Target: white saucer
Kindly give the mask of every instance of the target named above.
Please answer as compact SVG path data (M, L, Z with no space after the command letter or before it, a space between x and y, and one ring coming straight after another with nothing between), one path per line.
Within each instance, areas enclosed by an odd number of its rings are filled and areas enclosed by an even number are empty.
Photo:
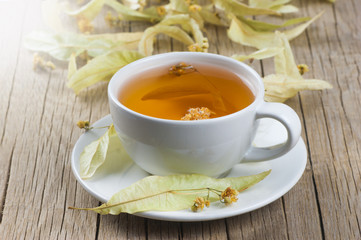
M282 157L274 159L270 161L254 163L245 163L236 165L226 177L232 177L256 174L266 170L272 169L272 173L262 181L254 186L240 193L238 197L238 201L230 206L224 206L219 203L212 203L210 207L203 210L204 211L194 213L190 209L179 211L162 212L156 211L142 212L135 215L153 219L173 221L202 221L219 219L239 215L262 207L274 201L282 196L287 192L298 182L304 171L307 160L307 152L304 142L301 138L292 150ZM109 161L99 168L95 175L90 180L82 180L79 175L79 157L85 146L102 136L107 129L96 129L84 133L78 140L73 149L71 165L74 174L79 183L83 186L85 190L100 201L105 202L114 194L120 190L149 175L149 174L141 169L125 154L120 149L112 151L109 155ZM286 138L286 132L283 126L274 120L270 119L262 119L254 143L255 145L264 147L281 144ZM92 125L98 127L110 125L113 122L109 114ZM94 206L78 206L81 207L96 207Z

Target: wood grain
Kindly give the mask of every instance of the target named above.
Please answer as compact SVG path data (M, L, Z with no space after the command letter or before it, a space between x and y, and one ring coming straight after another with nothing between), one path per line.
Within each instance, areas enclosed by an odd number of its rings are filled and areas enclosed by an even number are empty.
M325 9L323 16L308 28L306 32L291 42L297 63L306 63L312 69L304 77L324 79L333 84L334 89L318 92L304 92L286 102L299 114L303 127L303 138L307 145L309 156L305 172L297 185L281 198L263 208L242 215L216 221L183 223L152 220L126 214L115 216L102 216L89 212L67 210L67 206L95 206L100 203L88 194L76 181L71 171L70 160L72 148L82 132L74 124L79 120L95 121L109 113L106 92L106 82L88 89L77 96L65 86L67 73L65 64L56 61L57 68L53 71L39 69L34 72L32 64L33 53L23 48L24 37L31 31L44 28L41 18L39 1L16 0L12 1L0 1L0 73L0 173L0 239L278 239L361 239L361 110L361 78L360 73L361 61L361 6L357 0L338 1L333 5L326 1L296 0L292 2L300 8L300 13L293 16L313 16ZM229 56L236 54L249 53L254 50L231 42L226 35L226 28L206 26L211 52ZM141 22L126 22L118 29L108 29L101 18L96 18L97 32L118 31L142 31L149 25ZM182 44L165 36L158 36L154 52L182 51L186 49ZM262 75L273 73L273 60L247 62Z

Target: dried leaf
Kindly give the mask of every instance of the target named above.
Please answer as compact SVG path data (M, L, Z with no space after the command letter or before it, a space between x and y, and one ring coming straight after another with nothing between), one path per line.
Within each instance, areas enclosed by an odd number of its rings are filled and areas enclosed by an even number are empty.
M229 14L233 14L236 16L240 16L259 15L279 15L279 13L273 10L264 8L252 7L242 3L236 0L214 0L215 5L219 8L222 9Z
M113 42L135 42L140 40L143 34L143 32L121 32L119 33L109 33L101 34L85 35L86 38L92 40L96 39L109 40Z
M249 26L235 17L232 20L230 27L227 32L230 39L243 45L250 46L260 49L268 47L273 47L278 45L275 42L275 33L273 32L256 31ZM283 31L283 32L287 37L288 40L292 40L299 35L313 22L321 16L323 12L320 13L307 22L299 25L291 29Z
M265 48L252 53L248 55L234 55L231 57L239 61L244 61L248 59L255 59L259 60L276 56L278 54L284 49L280 47L268 47L270 48Z
M283 102L290 98L294 97L299 91L306 90L316 90L331 89L332 85L324 80L312 79L295 79L286 75L278 74L271 74L264 77L263 80L265 88L265 101L272 102Z
M99 167L105 162L110 144L121 145L121 144L114 128L113 123L109 128L105 133L105 134L95 141L90 144L86 146L81 154L79 159L80 163L79 170L81 178L86 179L91 178Z
M165 34L173 38L182 42L187 45L191 45L195 43L194 42L192 38L184 31L180 28L176 26L156 25L155 26L147 28L140 42L139 43L139 52L144 55L148 56L152 54L153 50L154 37L158 34Z
M276 74L280 74L288 76L295 79L302 79L302 77L295 62L294 58L289 42L286 37L285 34L279 33L281 32L277 32L275 33L276 37L276 41L278 42L277 46L282 46L283 49L281 53L276 56L275 56L274 60L275 64L275 68Z
M291 13L298 12L299 10L296 6L292 5L279 5L281 6L277 6L270 8L273 10L279 13L283 13L281 14L287 13Z
M274 0L276 1L270 0L249 0L249 5L253 7L255 7L269 9L273 10L279 13L288 13L297 12L298 10L298 8L292 5L284 5L290 2L292 0Z
M143 57L139 52L133 51L112 51L110 53L98 56L94 58L90 61L84 66L75 72L67 84L68 87L72 88L75 92L77 94L83 89L101 81L109 81L112 75L121 68L129 63L130 63Z
M187 14L176 14L178 15L173 15L165 17L159 24L160 25L174 25L178 24L181 25L184 30L189 31L191 32L194 39L196 43L201 44L202 44L204 37L202 31L201 31L199 26L196 21Z
M77 70L76 56L73 52L73 54L71 54L68 65L68 72L67 79L70 79L74 74Z
M271 170L255 175L229 178L217 179L201 175L194 174L190 175L153 176L147 177L137 182L113 195L107 203L95 208L85 209L94 211L101 214L109 214L116 215L123 212L130 213L149 211L175 211L190 208L193 204L196 197L207 197L208 192L207 188L215 189L219 191L224 191L228 186L240 192L263 180L271 171ZM209 200L212 202L219 200L219 196L210 193Z
M115 0L105 0L105 4L115 10L117 13L121 14L122 18L125 20L134 21L141 20L155 22L153 21L158 21L161 19L156 12L157 11L153 11L153 8L147 10L139 11L134 10L120 3Z
M25 47L32 51L43 52L47 53L58 60L67 61L72 53L75 53L76 56L80 54L85 51L85 47L88 43L88 40L80 35L72 34L69 33L55 34L39 31L35 31L26 36L24 44L25 44Z
M299 91L306 90L319 90L332 88L332 85L322 80L314 79L303 79L295 62L292 51L286 36L282 33L276 32L276 40L283 49L279 54L275 56L275 66L276 74L266 75L263 80L265 88L265 100L270 101L283 102L292 97L296 95Z
M131 9L136 10L140 9L141 11L146 4L146 0L122 0L122 2L125 6L130 8Z
M125 49L130 50L135 50L137 47L142 35L140 32L132 33L103 34L87 35L83 34L67 33L56 34L39 31L30 33L25 39L25 47L33 51L44 52L61 61L68 61L70 57L73 53L77 56L83 52L87 51L89 55L93 57L104 54L112 50L121 50Z
M248 2L251 7L259 8L263 8L270 9L270 8L289 3L292 0L249 0Z
M99 13L103 7L104 3L105 5L105 0L92 0L86 4L79 9L77 10L72 11L70 10L66 10L65 13L71 16L87 19L89 21L93 20Z
M220 26L228 26L227 22L223 19L221 17L219 13L214 11L215 9L214 5L212 4L206 6L202 6L202 8L200 12L199 13L205 22L215 25Z
M273 31L279 28L281 28L297 24L308 21L312 18L308 17L296 18L288 20L281 24L273 24L265 22L255 20L242 17L239 17L239 21L240 20L244 22L255 30L258 31Z
M167 4L166 9L170 10L175 13L188 13L189 7L188 9L188 4L183 0L170 0L168 6Z

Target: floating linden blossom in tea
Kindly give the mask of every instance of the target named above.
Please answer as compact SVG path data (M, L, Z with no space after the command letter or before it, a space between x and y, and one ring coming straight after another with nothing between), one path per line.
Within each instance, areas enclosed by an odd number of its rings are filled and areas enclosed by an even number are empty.
M210 119L210 116L215 113L211 111L211 110L206 107L200 107L202 108L196 107L198 108L191 108L189 109L187 114L183 117L180 119L185 121L188 120L199 120Z

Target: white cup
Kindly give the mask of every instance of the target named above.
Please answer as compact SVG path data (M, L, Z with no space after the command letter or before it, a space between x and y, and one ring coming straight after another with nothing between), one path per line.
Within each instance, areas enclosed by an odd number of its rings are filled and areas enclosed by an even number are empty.
M118 135L125 149L135 163L147 172L158 175L163 175L187 173L196 173L211 176L218 176L226 172L238 163L246 161L263 161L278 157L288 152L298 141L301 131L300 121L296 113L289 106L279 103L270 103L264 102L264 86L261 78L252 68L236 60L216 54L189 52L172 52L163 54L155 55L138 60L127 65L118 71L112 78L108 87L108 95L111 115ZM169 67L180 62L195 65L199 64L220 67L237 75L249 88L253 93L256 99L249 106L237 112L221 117L206 120L192 121L168 120L147 116L136 112L128 108L118 101L119 91L139 72L161 67ZM288 138L284 145L273 148L258 148L251 145L254 138L260 118L273 118L282 123L287 128Z

